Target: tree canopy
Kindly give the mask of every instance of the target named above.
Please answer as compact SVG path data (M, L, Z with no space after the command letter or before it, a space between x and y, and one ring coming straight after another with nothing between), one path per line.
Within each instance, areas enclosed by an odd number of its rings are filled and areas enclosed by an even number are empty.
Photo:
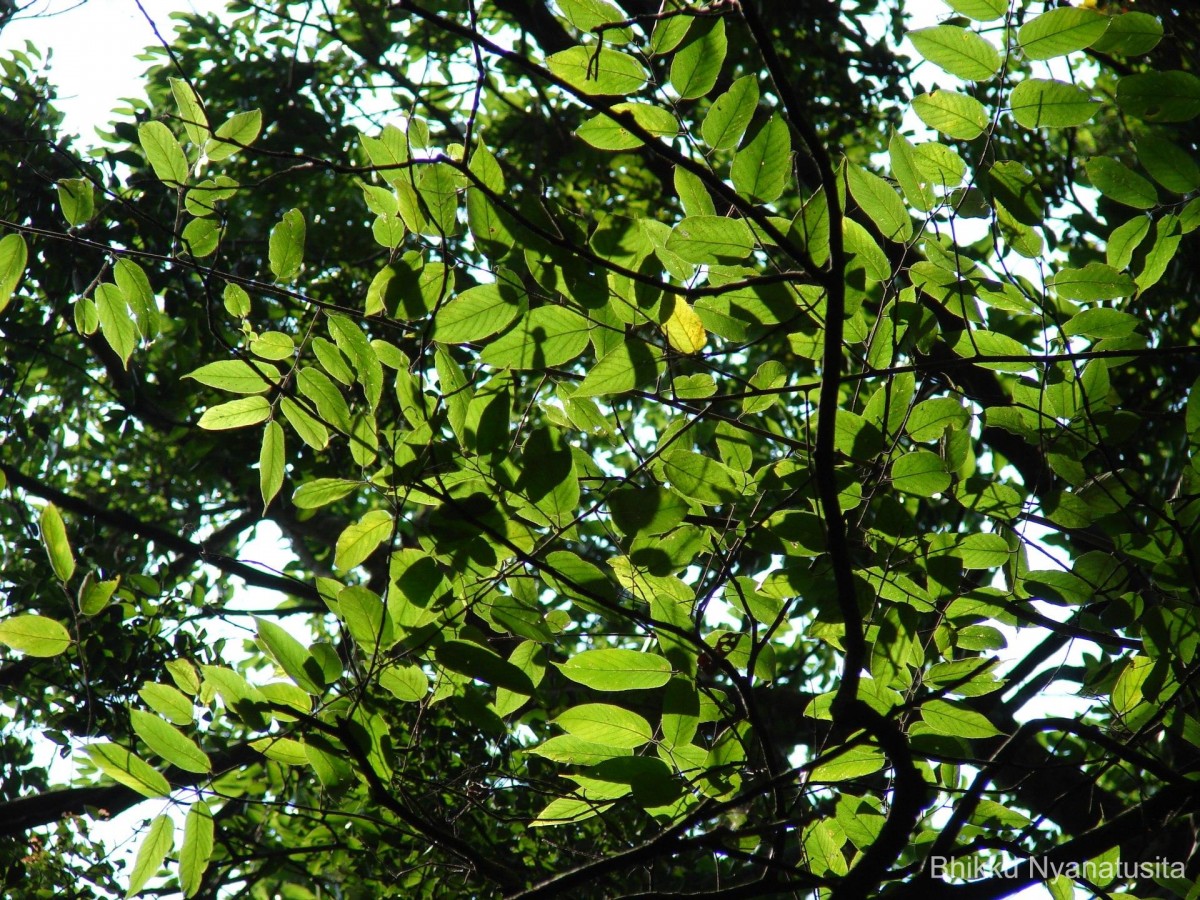
M914 25L900 1L678 0L232 0L224 16L178 15L149 54L144 86L96 140L64 134L37 47L0 59L0 487L0 710L0 864L9 896L250 898L768 896L1001 898L1042 882L1052 896L1199 897L1200 658L1200 309L1195 260L1200 252L1200 12L1186 4L945 0L935 24ZM114 858L93 823L134 806L145 816L128 859ZM245 551L254 533L281 536L268 559Z

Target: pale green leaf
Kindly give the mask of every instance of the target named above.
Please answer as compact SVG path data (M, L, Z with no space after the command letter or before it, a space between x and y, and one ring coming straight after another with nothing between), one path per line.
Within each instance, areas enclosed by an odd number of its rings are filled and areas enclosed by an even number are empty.
M591 703L572 707L550 720L570 734L593 743L631 749L644 745L652 739L653 733L649 722L641 715L610 704Z
M206 154L211 161L218 161L228 158L243 148L252 145L261 131L262 115L260 110L255 109L233 115L217 129L213 138L209 140L205 148Z
M69 581L75 572L75 561L63 520L55 504L46 504L39 517L39 527L43 545L47 553L56 577L62 582Z
M991 78L999 70L1000 54L993 45L971 30L951 25L939 25L908 32L908 38L920 54L927 60L949 73L965 80L979 81Z
M83 750L91 762L105 774L146 797L154 799L168 796L171 790L170 785L162 774L125 748L113 743L104 742L89 745Z
M208 757L201 748L166 721L153 714L135 709L130 711L131 724L134 731L152 751L168 763L186 771L201 774L205 774L212 771L212 766Z
M1099 109L1099 103L1092 98L1089 92L1077 85L1055 80L1030 78L1023 81L1014 88L1010 100L1010 107L1017 123L1026 128L1078 126L1090 121Z
M782 117L775 113L755 137L735 155L731 170L731 178L735 187L741 195L757 202L769 203L778 199L784 191L791 166L791 138L789 128Z
M149 121L138 125L139 142L158 179L169 186L179 187L187 183L189 170L187 159L179 143L166 125L158 121Z
M393 525L392 515L384 510L371 510L364 514L361 519L345 528L337 539L335 551L335 567L344 573L356 567L366 560L391 533Z
M616 151L632 149L643 145L644 140L630 131L622 119L629 117L645 131L658 138L673 138L679 133L680 127L674 115L668 110L661 107L642 103L622 103L611 107L611 113L618 114L618 119L607 113L600 113L588 119L576 132L579 137L597 149Z
M671 665L664 657L648 652L620 649L598 649L584 651L573 656L564 663L554 663L564 676L573 681L600 691L619 691L649 689L663 686L671 679Z
M0 622L0 643L27 656L48 658L60 655L66 651L71 643L70 635L66 628L54 619L34 614L21 614L6 619Z
M185 820L183 840L179 852L179 877L180 885L185 897L191 897L199 891L204 873L207 869L210 862L214 844L214 823L212 813L204 799L195 801L190 808Z
M84 224L90 220L94 213L94 198L93 185L89 180L82 178L62 179L57 182L57 188L59 203L65 220L72 227Z
M988 123L988 114L982 104L974 98L954 91L937 90L931 93L920 94L912 102L912 106L917 115L926 125L950 137L965 140L972 140L982 134Z
M169 815L161 814L154 818L140 845L130 876L129 884L125 897L130 898L139 893L149 880L159 872L167 855L173 847L174 824Z
M1108 26L1108 18L1097 11L1075 7L1066 7L1047 11L1026 22L1018 32L1018 41L1026 57L1032 60L1043 60L1065 55L1089 47L1103 36Z
M276 386L280 376L278 369L269 363L255 361L251 362L240 359L218 361L204 365L184 376L207 386L237 394L258 394L267 392Z
M953 703L941 700L931 700L921 706L921 718L935 733L966 738L988 738L1002 733L982 714Z
M259 396L253 396L239 399L208 408L197 422L198 427L207 430L227 430L245 427L263 422L269 418L272 408L266 398Z
M852 196L886 239L902 243L911 239L913 232L912 220L901 198L886 180L856 165L849 165L847 169L847 179Z
M7 308L17 287L23 276L28 257L27 245L21 234L9 234L0 240L0 314Z

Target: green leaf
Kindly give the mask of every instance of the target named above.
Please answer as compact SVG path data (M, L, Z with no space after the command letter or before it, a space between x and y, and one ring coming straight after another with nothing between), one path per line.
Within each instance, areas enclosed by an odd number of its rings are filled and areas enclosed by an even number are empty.
M605 801L574 797L559 797L547 804L529 824L530 828L543 827L578 823L605 811L613 805L612 801Z
M590 327L586 319L574 312L561 306L549 305L534 309L520 319L514 327L487 346L481 355L482 362L498 368L537 369L562 365L576 358L587 346Z
M415 665L389 667L379 675L379 685L403 702L418 702L425 698L429 691L429 679L421 668Z
M1148 216L1138 215L1113 230L1107 242L1106 255L1108 265L1115 270L1125 269L1132 259L1133 253L1149 232L1151 220Z
M576 132L578 136L592 146L602 150L618 151L636 148L644 144L643 139L633 133L620 121L605 113L600 113L587 120ZM623 103L612 106L610 112L631 117L638 126L657 137L673 138L680 132L680 124L668 109L643 103Z
M978 365L1001 372L1023 372L1033 367L1033 363L1023 361L1031 353L1024 344L1006 335L981 329L963 331L953 345L953 351L961 357L981 359ZM990 357L1010 357L1001 361L985 361Z
M528 752L559 763L578 765L596 765L606 760L629 755L626 749L588 742L572 735L561 735L548 739L535 747L529 748Z
M700 454L684 450L678 450L669 455L663 465L663 472L672 487L680 493L705 505L719 505L734 502L742 495L739 482L733 470L716 460Z
M675 528L689 512L689 505L685 499L672 491L657 485L643 488L633 487L623 487L608 493L607 501L614 523L623 534L630 535L640 532L649 535L662 534Z
M1109 157L1092 157L1087 161L1085 168L1089 179L1098 191L1117 202L1140 209L1148 209L1158 204L1158 196L1153 184L1118 161Z
M232 283L227 283L223 290L223 304L226 310L231 315L242 319L248 316L251 310L250 298L246 291L239 285Z
M483 682L518 693L528 695L533 694L535 687L528 674L520 668L489 649L471 642L459 640L447 641L436 648L434 656L438 663L451 670Z
M335 553L335 567L342 572L347 572L364 562L392 533L393 521L391 514L384 510L370 510L361 519L345 528L337 539Z
M422 168L416 185L430 215L430 227L423 229L425 233L440 237L452 235L458 232L458 191L464 184L464 176L452 167L442 163L436 163ZM405 222L411 226L406 218Z
M1179 71L1135 73L1121 78L1117 84L1116 101L1122 112L1152 123L1185 122L1200 115L1200 78L1189 72Z
M720 73L727 49L724 17L716 16L694 20L686 38L675 54L670 67L670 83L681 99L687 100L703 97L712 90Z
M1127 716L1143 699L1143 687L1154 668L1154 659L1144 656L1137 656L1132 658L1122 670L1113 688L1112 695L1113 706L1117 713Z
M205 147L205 153L211 161L221 161L233 155L243 148L253 144L261 131L262 115L259 109L234 114L216 130L214 138L209 140Z
M1002 17L1008 9L1008 0L945 0L946 4L959 13L975 20L984 22L991 21Z
M575 655L563 663L554 663L564 676L573 681L599 691L619 691L649 689L663 686L671 679L671 665L664 657L646 652L622 649L598 649L584 651Z
M947 429L956 430L965 427L970 420L970 413L957 398L941 397L922 401L912 408L905 423L905 427L912 440L920 442L937 440L943 437Z
M1056 80L1031 78L1023 81L1014 88L1010 100L1010 106L1014 117L1018 124L1025 128L1034 129L1041 127L1071 127L1081 125L1091 120L1101 106L1086 90L1076 85Z
M901 198L886 180L856 165L849 165L847 169L847 179L852 196L886 239L902 243L911 239L913 232L912 220Z
M83 749L85 753L94 765L111 778L144 796L153 799L167 797L171 789L169 784L162 774L125 748L113 743L102 742L92 744Z
M282 397L280 403L280 408L285 418L303 442L313 449L318 451L322 450L327 446L329 439L329 434L325 425L315 419L290 397Z
M1068 299L1089 302L1113 299L1132 295L1136 290L1136 285L1131 277L1105 264L1093 262L1080 269L1064 268L1047 280L1047 284L1053 287L1058 295ZM1093 310L1089 312L1116 312L1111 310Z
M129 311L127 300L116 284L102 283L95 288L95 302L102 335L127 369L129 359L137 343L138 333L136 325Z
M576 399L605 396L627 392L654 381L658 373L661 355L642 340L626 339L601 358L588 373L571 398Z
M1089 47L1103 36L1108 26L1108 18L1097 11L1074 7L1053 9L1037 16L1023 25L1018 32L1018 41L1027 58L1033 60L1045 60L1068 54Z
M439 309L434 319L433 339L442 343L457 344L479 341L501 331L513 321L521 310L520 296L510 285L500 282L468 288Z
M265 427L259 456L260 491L264 504L264 510L268 507L281 488L285 472L285 452L284 433L282 428L276 421L268 421Z
M967 536L960 541L954 553L961 561L964 569L984 569L1001 567L1011 560L1014 551L1009 547L1008 543L1001 535L986 533L975 533Z
M206 142L209 132L208 120L198 96L192 87L186 80L172 77L168 79L176 104L185 135L192 144L199 146Z
M393 622L379 596L367 588L355 585L342 589L337 596L338 611L352 637L367 654L374 654L377 649L388 649L395 641Z
M208 757L200 747L170 724L157 716L141 710L130 710L131 724L135 733L140 737L151 750L165 761L185 771L203 774L212 772L212 765Z
M304 743L293 739L278 737L266 737L250 742L250 746L269 759L286 765L297 766L309 765L309 757Z
M259 396L243 398L214 406L206 410L196 424L204 430L227 430L245 427L267 420L271 412L271 406L266 398Z
M1141 322L1136 316L1117 310L1105 308L1095 308L1082 311L1071 318L1062 326L1065 335L1080 335L1098 339L1121 337L1133 333Z
M949 73L965 80L979 81L989 79L999 70L1001 56L994 46L974 32L967 29L950 25L940 25L908 32L908 38L920 54L926 59Z
M988 115L982 104L972 97L952 91L938 90L931 93L921 94L912 101L913 110L926 125L949 137L966 140L972 140L982 134L988 123Z
M334 502L344 497L362 485L356 481L328 478L318 478L300 485L293 494L292 503L299 509L316 509Z
M81 587L78 597L80 612L85 615L90 616L98 614L106 608L120 584L119 579L96 581L89 573Z
M732 149L737 146L750 123L758 105L759 91L756 75L745 75L735 80L728 90L716 99L703 120L701 127L702 139L714 150Z
M697 216L685 218L674 227L667 242L667 248L690 263L711 264L723 260L740 260L750 255L756 245L753 235L744 221L721 216Z
M921 718L935 733L964 738L987 738L1001 734L986 717L979 713L950 702L941 700L931 700L921 706Z
M351 362L368 404L373 411L377 408L382 395L383 383L382 365L375 350L360 328L346 316L338 314L329 314L327 318L328 328L338 347Z
M892 173L909 203L924 212L930 211L936 203L935 183L928 178L920 165L914 145L898 132L893 131L889 143L889 153Z
M742 195L757 202L769 203L778 199L784 191L791 166L791 138L788 126L781 116L774 113L756 136L741 150L735 155L731 170L731 176L735 189Z
M879 748L868 745L858 745L838 754L825 762L821 762L810 772L809 780L813 782L834 783L867 776L879 771L886 765L886 759Z
M42 510L39 520L39 528L43 545L47 553L56 577L64 583L70 580L75 570L75 561L63 520L55 504L47 504Z
M62 179L57 182L58 195L59 203L66 221L72 227L84 224L92 218L94 213L94 197L92 184L88 179L79 178L77 179Z
M280 373L276 367L268 363L237 359L218 361L204 365L184 376L207 386L237 394L258 394L267 392L276 386L280 378Z
M552 74L582 93L601 96L626 96L638 92L646 82L647 76L642 65L632 56L605 48L594 49L589 47L577 46L555 53L546 59L546 63Z
M628 27L612 28L604 28L604 26L625 21L627 17L621 10L605 0L559 0L558 6L570 24L581 32L592 33L602 36L604 40L616 43L627 43L633 39L633 33Z
M570 734L587 741L608 746L632 749L648 743L653 737L651 726L645 718L635 713L613 705L592 703L572 707L550 721Z
M47 658L60 655L66 651L71 643L70 634L64 626L55 620L43 616L31 614L23 614L10 617L0 623L0 643L27 656Z
M127 258L120 258L115 264L113 270L116 283L129 306L132 310L139 330L146 337L154 337L159 331L160 315L149 280L145 272L138 264Z
M1162 186L1173 193L1186 194L1200 187L1200 166L1190 153L1181 148L1178 144L1149 135L1143 135L1137 139L1138 159L1144 169Z
M162 814L155 817L141 843L130 876L129 884L125 897L130 898L139 893L142 889L160 870L167 855L173 847L174 824L169 815Z
M896 490L918 496L929 497L944 491L951 485L951 478L941 458L927 450L916 450L907 453L894 460L891 473L892 483Z
M192 804L185 819L184 834L179 854L179 876L180 886L185 897L191 897L199 891L204 873L207 869L210 862L214 844L214 824L212 812L204 800L200 798Z
M255 621L258 638L272 658L295 683L310 694L318 695L323 692L324 684L320 666L309 650L279 624L255 617Z
M269 266L277 281L282 282L292 281L299 272L303 261L305 245L306 223L303 215L299 209L291 209L285 213L279 223L272 228L269 240Z
M28 256L26 241L20 234L9 234L0 240L0 314L8 307L15 291L23 276Z
M1163 25L1156 16L1143 12L1126 12L1109 18L1109 26L1103 37L1091 46L1096 52L1121 56L1134 56L1148 53L1158 45L1164 34Z
M1156 223L1156 241L1147 253L1142 271L1137 275L1135 280L1139 292L1144 292L1160 280L1177 251L1182 239L1182 233L1174 216L1166 216Z
M138 134L139 142L157 178L168 186L178 187L185 185L188 179L189 167L184 151L168 127L160 121L149 121L138 125Z
M177 689L171 686L146 681L138 692L143 701L152 709L176 725L190 725L194 720L193 702Z
M221 234L221 226L216 220L204 218L193 220L186 225L181 235L181 240L185 253L195 258L201 258L211 255L219 245Z

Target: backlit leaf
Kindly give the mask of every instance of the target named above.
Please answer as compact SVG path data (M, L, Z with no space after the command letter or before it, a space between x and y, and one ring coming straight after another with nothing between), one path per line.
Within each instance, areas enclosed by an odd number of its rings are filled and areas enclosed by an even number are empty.
M70 634L64 626L55 620L35 614L21 614L0 621L0 643L12 649L31 657L52 657L60 655L66 651L71 643Z
M1108 26L1108 18L1097 11L1075 7L1069 7L1049 10L1026 22L1018 32L1018 41L1025 55L1032 60L1043 60L1065 55L1089 47L1103 36Z
M669 662L663 657L652 653L622 649L598 649L584 651L573 656L564 663L554 663L568 679L600 691L619 691L649 689L663 686L670 680L672 668Z
M994 46L971 30L950 25L939 25L908 32L908 38L923 57L949 73L963 79L977 81L991 78L998 70L1001 56Z
M43 545L46 550L56 577L63 582L69 581L75 572L75 561L63 520L55 504L47 504L42 510L39 519L39 527Z
M168 796L170 792L170 785L162 774L125 748L113 743L102 742L89 745L83 750L93 764L108 776L146 797L153 799Z

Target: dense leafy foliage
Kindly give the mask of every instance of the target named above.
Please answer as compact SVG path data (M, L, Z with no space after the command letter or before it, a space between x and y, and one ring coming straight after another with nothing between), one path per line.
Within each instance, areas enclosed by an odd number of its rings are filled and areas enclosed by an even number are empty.
M936 24L911 25L899 4L556 0L232 3L224 18L185 17L96 151L64 136L33 50L3 60L0 159L0 331L3 335L0 677L4 714L0 827L6 890L20 896L97 896L145 891L209 897L1005 896L1040 881L1059 899L1079 888L1195 898L1200 647L1200 411L1196 289L1200 16L1167 4L1056 6L1030 0L949 0ZM135 856L118 864L89 833L89 820L135 806L146 813ZM51 784L46 745L75 761L72 785ZM254 529L282 537L270 559L243 558Z

